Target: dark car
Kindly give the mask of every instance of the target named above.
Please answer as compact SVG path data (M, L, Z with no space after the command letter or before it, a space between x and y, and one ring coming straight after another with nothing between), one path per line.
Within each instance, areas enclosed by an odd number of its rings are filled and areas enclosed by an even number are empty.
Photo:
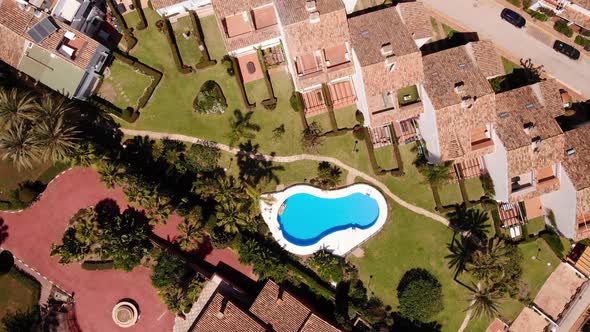
M574 47L559 40L556 40L553 46L554 50L563 54L574 60L578 60L580 56L580 52L575 48Z
M515 26L519 28L523 28L525 26L526 22L526 21L521 15L514 11L510 9L506 8L504 8L501 13L501 18Z

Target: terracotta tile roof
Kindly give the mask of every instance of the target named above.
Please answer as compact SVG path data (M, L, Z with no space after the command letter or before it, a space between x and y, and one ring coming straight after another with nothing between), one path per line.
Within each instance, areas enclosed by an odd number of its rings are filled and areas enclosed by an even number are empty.
M565 110L563 106L563 100L561 99L560 86L557 81L553 79L549 79L538 83L540 90L540 94L537 94L544 99L544 104L546 109L550 112L553 117L557 117L564 114Z
M257 297L249 310L263 321L272 326L272 328L278 332L296 332L300 330L305 322L311 314L311 310L288 292L282 289L276 284L269 279Z
M488 327L487 326L486 332L504 332L508 329L505 323L499 319L497 318L496 317Z
M460 46L428 55L423 57L425 76L425 88L432 102L435 109L440 109L461 103L461 95L455 92L455 85L462 85L463 95L479 98L479 97L494 93L491 86L473 59L466 50L465 46Z
M80 32L70 28L65 23L55 20L53 21L59 26L59 30L49 36L44 40L36 44L42 48L85 70L93 56L96 52L99 44L95 41ZM26 11L20 9L15 1L11 0L2 0L0 3L0 26L10 30L22 38L34 43L34 42L27 32L30 28L47 16L44 12L39 18L35 17L32 10ZM75 59L63 55L56 50L64 39L64 34L68 31L73 32L76 36L76 44L82 45L74 52ZM12 38L3 34L0 38Z
M590 10L590 0L572 0L572 2L586 9Z
M312 314L309 318L304 324L300 331L301 332L339 332L340 330L325 321L314 314Z
M515 332L544 332L546 327L551 323L546 320L539 314L529 307L525 307L510 327L508 331Z
M545 103L551 96L543 97L539 84L527 86L501 93L496 95L496 131L507 150L511 150L526 146L530 146L532 138L538 136L543 140L563 134L559 125L552 115L554 112L546 108ZM529 125L535 126L527 133L525 127ZM549 105L556 105L552 101ZM561 146L560 153L563 153Z
M367 13L349 18L348 21L353 47L361 65L364 66L385 62L385 57L381 52L382 45L391 44L393 51L393 55L397 57L417 52L419 51L407 28L403 23L394 6L376 11Z
M0 59L11 66L16 68L18 65L23 54L25 47L25 39L4 26L0 25Z
M590 16L587 15L577 10L570 7L571 6L566 6L564 10L560 15L561 16L572 22L573 22L578 25L586 28L590 28ZM590 7L586 7L586 8L590 8Z
M191 330L195 332L217 332L221 331L242 332L263 332L267 331L263 324L255 319L244 310L230 301L218 292L212 298L195 322Z
M498 55L492 42L487 40L482 41L472 42L466 45L466 49L474 56L479 67L485 77L489 78L497 76L504 75L505 71L501 60L499 55Z
M182 2L187 1L185 0L150 0L151 3L154 10L158 10L163 8L175 5Z
M276 7L282 24L286 26L305 21L308 21L310 12L307 11L306 6L306 1L302 0L275 0ZM320 17L326 14L339 11L346 11L342 0L316 0L315 2L316 10L320 13Z
M564 150L575 149L575 153L566 156L563 162L563 166L577 191L590 187L590 173L588 170L588 165L590 165L590 145L587 143L590 142L590 126L587 125L565 132L566 141Z
M562 312L563 312L566 306L578 292L580 286L585 282L585 278L580 277L575 271L574 268L565 263L561 263L545 282L543 286L533 301L535 305L543 311L543 312L554 320L559 320Z
M430 19L430 17L421 1L416 1L414 2L410 2L400 3L396 6L404 23L414 39L431 38L434 33Z

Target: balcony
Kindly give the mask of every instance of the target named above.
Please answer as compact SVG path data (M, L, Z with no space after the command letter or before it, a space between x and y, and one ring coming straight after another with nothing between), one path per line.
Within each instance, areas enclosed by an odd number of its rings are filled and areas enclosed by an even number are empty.
M471 150L473 151L483 149L494 145L494 143L490 136L489 129L488 131L487 126L483 126L477 128L471 129L470 133L471 137Z
M473 151L486 148L494 145L494 143L492 139L490 138L486 138L488 139L483 139L478 141L472 142L471 143L471 147L472 151Z
M537 190L544 191L553 188L559 185L559 180L554 174L554 170L552 166L551 166L536 170L537 182Z
M350 59L350 55L347 48L345 44L342 44L337 46L325 49L324 50L324 54L325 62L327 67L327 71L330 72L336 71L350 66L351 64Z
M312 53L309 53L302 56L296 57L296 67L298 76L310 77L319 75L322 71L321 65L321 60Z
M225 28L227 37L230 38L242 35L254 31L248 12L245 12L234 15L225 17L223 21Z

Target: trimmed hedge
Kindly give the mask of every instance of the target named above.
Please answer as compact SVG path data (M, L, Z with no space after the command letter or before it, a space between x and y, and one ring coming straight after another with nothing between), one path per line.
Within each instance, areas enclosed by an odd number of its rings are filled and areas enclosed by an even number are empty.
M534 19L538 20L539 21L544 21L542 22L548 21L549 17L545 14L534 10L528 9L527 8L527 13Z
M268 70L264 61L261 49L258 49L257 52L259 62L262 70L265 83L269 97L268 99L263 100L261 104L268 110L272 110L276 109L276 106L278 101L274 94L274 91Z
M93 271L100 270L109 270L114 269L113 262L114 261L84 261L81 265L82 269L87 270Z
M208 51L208 49L204 40L204 36L198 15L193 11L189 11L189 15L190 17L193 34L194 35L202 55L202 61L195 65L195 69L203 69L216 64L217 62L216 60L212 60Z
M567 36L568 37L572 37L573 35L573 31L568 25L566 22L560 20L555 23L554 28L557 31Z
M250 111L254 110L256 106L256 103L250 103L245 88L237 60L235 57L229 57L231 61L232 65L232 69L233 69L237 84L238 84L241 96L243 101L246 106L247 110Z
M146 18L145 14L141 5L141 0L132 0L132 2L138 15L139 15L139 19L140 19L136 27L138 30L143 30L147 28L148 26L148 22Z
M589 38L585 38L580 35L577 35L575 39L575 43L583 47L587 47L586 46L590 47L590 40Z
M116 5L113 0L106 0L107 5L112 14L114 15L118 23L120 24L123 31L123 38L126 42L127 50L128 51L134 48L138 41L133 34L133 31L127 25L122 15L118 10Z
M173 29L169 20L164 18L163 23L163 31L165 35L171 51L172 53L172 57L174 61L178 71L183 74L188 74L193 72L193 68L190 66L184 64L174 35Z
M153 94L155 90L162 78L163 74L155 69L144 64L140 62L135 58L129 56L116 51L112 53L116 59L123 62L136 69L142 73L151 77L152 81L151 83L144 92L144 93L139 99L137 108L139 109L144 108Z

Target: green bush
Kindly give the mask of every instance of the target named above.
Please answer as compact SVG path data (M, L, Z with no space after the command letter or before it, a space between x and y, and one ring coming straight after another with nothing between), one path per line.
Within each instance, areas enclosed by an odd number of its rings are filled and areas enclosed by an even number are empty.
M297 112L302 112L304 109L303 103L300 96L298 92L294 92L290 98L290 105L293 110Z
M584 30L581 34L584 36L589 37L590 37L590 30Z
M18 190L18 200L26 204L29 204L34 201L37 197L37 193L31 188L27 187L24 187Z
M309 266L316 271L319 276L324 280L332 282L339 282L343 279L344 269L346 264L343 258L339 256L336 256L329 252L325 250L320 250L313 255L308 261Z
M549 17L543 13L533 10L527 9L527 13L533 18L537 20L545 22L546 21L550 18Z
M560 20L555 23L554 28L557 31L567 36L568 37L572 37L573 35L573 31L568 25L565 21Z
M415 268L406 272L401 279L397 288L397 293L399 301L399 311L402 316L413 321L429 322L433 316L443 310L443 298L442 287L439 281L431 273L424 269L420 268Z
M147 28L148 24L148 22L145 16L145 14L141 5L141 0L132 0L132 2L138 15L140 20L136 26L137 29L140 30Z
M226 99L221 88L215 81L209 80L202 85L198 94L195 98L193 102L193 110L199 113L204 114L219 114L224 113L227 107Z
M236 79L236 82L238 85L241 97L248 110L254 110L256 106L256 103L250 103L245 88L237 60L237 59L233 57L229 57L232 66L231 68L233 72ZM228 73L230 72L228 68Z
M277 106L277 99L273 97L272 99L267 99L262 101L261 103L266 110L275 110Z
M580 35L577 35L575 39L575 43L583 47L589 46L590 48L590 38L585 38Z
M483 174L479 177L481 182L484 193L488 198L494 198L495 196L495 189L493 181L491 177L488 173L484 174Z
M544 14L549 17L555 17L556 15L556 13L552 10L548 8L542 7L540 7L538 11Z
M113 262L113 261L108 260L110 261L84 261L81 265L82 269L94 271L95 270L109 270L114 269Z
M521 1L519 0L506 0L510 3L517 7L521 8L522 6Z
M363 113L359 110L356 110L355 115L355 117L357 121L360 125L360 126L364 126L364 117Z
M147 88L139 99L137 108L140 109L146 105L162 78L162 73L138 61L134 58L115 51L113 54L116 59L125 63L144 74L150 76L152 79L151 84ZM131 122L135 121L139 113L136 112ZM121 117L121 111L119 113L108 111ZM117 107L111 104L115 108Z
M179 49L175 39L174 32L169 20L165 19L163 22L163 31L165 35L171 51L172 53L172 57L174 61L178 71L183 74L188 74L193 71L192 67L188 66L183 63Z

